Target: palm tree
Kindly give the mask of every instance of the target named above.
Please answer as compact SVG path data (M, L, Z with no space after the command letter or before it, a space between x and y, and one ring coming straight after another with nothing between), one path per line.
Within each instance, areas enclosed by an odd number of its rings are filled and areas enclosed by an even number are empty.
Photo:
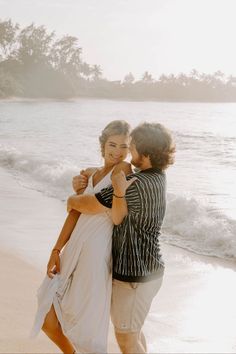
M154 80L151 74L148 73L148 71L145 71L144 75L143 73L142 81L146 83L153 83Z
M31 65L44 64L48 64L51 59L51 46L54 36L54 31L49 34L44 26L37 26L33 23L23 29L22 29L18 36L18 40L19 46L17 53L17 58L20 62L26 66Z
M200 76L200 74L196 69L192 69L190 73L191 77L196 80L199 80Z
M76 37L65 35L60 39L55 42L52 47L51 54L52 62L55 69L59 70L65 74L71 76L75 76L79 75L81 66L81 57L82 49L78 45L78 40Z
M177 83L181 85L179 86L183 86L185 87L189 85L189 80L188 76L183 73L180 73L177 78Z
M164 74L163 74L159 77L159 81L162 83L160 84L166 84L168 81L168 77Z
M17 42L16 44L18 31L19 29L19 25L17 24L14 25L11 20L1 21L0 19L0 59L1 61L15 58L16 54Z
M126 84L132 84L133 83L135 79L132 73L130 71L129 74L127 74L124 78L124 79L123 83Z
M227 78L227 85L234 87L236 87L236 77L235 77L231 75Z
M93 65L91 68L91 73L93 76L93 80L96 81L100 79L102 75L102 70L100 66L98 65Z
M82 62L80 65L80 73L84 76L88 78L90 77L91 73L91 66L85 62Z
M219 82L223 83L225 79L225 74L219 70L217 71L213 74L215 79L218 81L221 81Z

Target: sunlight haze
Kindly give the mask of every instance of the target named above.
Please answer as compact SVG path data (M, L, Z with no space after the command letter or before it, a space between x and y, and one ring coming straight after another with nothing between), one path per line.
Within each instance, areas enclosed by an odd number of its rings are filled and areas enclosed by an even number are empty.
M236 54L235 43L236 23L235 19L236 5L236 0L147 0L102 0L98 2L94 0L49 0L39 2L35 0L0 0L0 16L2 20L11 18L13 22L17 22L23 27L33 22L37 25L43 25L50 31L54 30L58 36L65 34L76 36L83 50L82 55L83 59L90 64L97 64L101 66L104 77L113 80L122 80L127 73L132 72L135 78L140 79L145 71L149 71L157 79L162 73L169 74L188 73L194 68L201 72L210 73L220 70L227 75L236 75Z

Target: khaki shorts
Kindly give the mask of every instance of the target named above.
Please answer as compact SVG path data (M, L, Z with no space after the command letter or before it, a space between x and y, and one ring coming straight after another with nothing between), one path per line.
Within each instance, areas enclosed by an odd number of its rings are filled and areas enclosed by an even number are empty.
M135 283L125 282L113 279L112 291L111 312L111 319L114 326L116 332L139 332L142 327L150 309L152 301L155 296L159 290L162 284L163 276L151 281L143 283Z

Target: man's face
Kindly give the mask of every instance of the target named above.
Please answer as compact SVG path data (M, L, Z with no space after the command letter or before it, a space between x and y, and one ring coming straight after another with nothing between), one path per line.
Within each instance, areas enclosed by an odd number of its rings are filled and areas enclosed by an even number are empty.
M138 168L141 168L142 167L142 163L143 159L141 155L137 152L135 143L132 141L131 140L130 148L131 158L132 156L131 163L132 165Z

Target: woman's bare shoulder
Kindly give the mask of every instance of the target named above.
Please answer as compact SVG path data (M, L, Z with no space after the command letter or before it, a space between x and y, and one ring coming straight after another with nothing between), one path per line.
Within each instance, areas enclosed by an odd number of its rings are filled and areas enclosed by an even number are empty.
M121 162L115 166L113 173L117 173L121 171L123 171L125 174L126 175L132 174L133 172L131 166L131 164L125 161L123 161Z
M89 178L92 174L96 172L97 168L93 167L89 167L85 169L80 171L80 175L81 174Z

